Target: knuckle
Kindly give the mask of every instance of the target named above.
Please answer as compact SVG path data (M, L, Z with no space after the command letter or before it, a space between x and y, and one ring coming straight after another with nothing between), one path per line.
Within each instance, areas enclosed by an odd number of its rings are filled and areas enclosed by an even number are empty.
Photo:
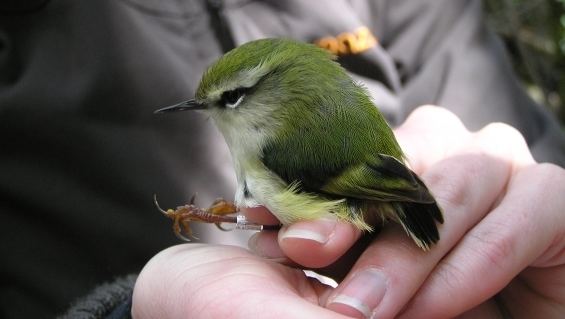
M515 128L507 124L499 122L489 124L476 133L475 137L483 152L510 160L513 162L531 163L533 160L526 141L523 135Z
M434 273L434 280L439 281L438 286L441 286L448 291L445 292L449 295L458 292L468 276L463 268L462 264L454 262L450 260L445 260L440 262Z
M514 127L504 123L500 122L495 122L487 125L478 132L481 137L489 139L501 140L508 144L512 146L516 146L527 149L527 144L525 139L523 135Z
M508 231L509 226L504 224L498 225L491 224L489 228L487 229L472 232L469 234L470 238L474 239L478 244L471 246L475 253L475 254L479 261L486 261L482 264L481 271L486 273L490 271L494 268L504 271L506 265L514 259L515 251L516 239L512 232Z
M512 126L505 123L499 122L494 122L488 124L482 128L479 132L481 132L487 135L493 134L496 135L501 135L505 137L510 140L524 140L523 136L517 129Z
M448 293L459 293L463 290L468 291L474 291L478 294L488 294L499 283L491 282L493 283L485 286L484 281L489 280L495 281L506 276L502 274L507 274L509 267L516 263L515 246L516 242L515 238L507 231L496 231L496 227L488 230L484 230L479 232L475 231L470 233L466 236L466 251L464 255L459 255L458 258L447 258L441 261L434 273L434 280L438 280L441 286L448 290Z
M441 206L445 209L456 211L458 207L465 206L467 198L465 188L460 186L458 182L459 178L455 178L448 172L451 170L436 170L426 176L426 184L430 187L435 198L439 201ZM463 174L468 174L468 172L464 172Z
M435 167L424 176L425 183L431 190L434 196L445 209L452 211L464 211L466 206L475 199L473 197L474 191L469 185L470 181L482 180L484 174L488 171L490 162L487 157L474 155L462 155L442 162L440 166Z

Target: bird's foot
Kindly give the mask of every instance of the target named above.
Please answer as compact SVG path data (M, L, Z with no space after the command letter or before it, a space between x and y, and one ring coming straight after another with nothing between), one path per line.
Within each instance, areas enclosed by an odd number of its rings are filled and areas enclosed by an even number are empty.
M229 223L238 224L240 219L236 216L228 216L236 213L240 210L232 203L220 198L216 199L208 209L204 209L197 207L194 203L195 196L192 197L189 204L177 207L175 210L171 209L165 210L160 207L155 196L154 197L154 202L159 211L169 218L173 220L173 231L178 238L185 241L197 240L198 238L194 236L190 227L190 223L194 221L208 223L214 223L220 230L229 230L222 227L220 223Z

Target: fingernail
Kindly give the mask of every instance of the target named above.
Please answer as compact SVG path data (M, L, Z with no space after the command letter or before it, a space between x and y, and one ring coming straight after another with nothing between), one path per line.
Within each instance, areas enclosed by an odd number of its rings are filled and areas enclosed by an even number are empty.
M285 256L278 246L276 240L276 234L272 239L268 238L264 238L268 235L257 232L248 239L248 246L251 251L256 255L265 258L271 259L275 259L284 258Z
M337 288L337 292L335 296L330 298L326 308L351 316L351 315L359 317L359 315L365 318L370 318L373 312L383 299L386 289L386 278L382 272L376 269L370 268L356 273L351 279L343 283ZM353 313L349 310L353 310L358 313ZM344 306L351 309L344 309Z
M248 239L248 246L250 250L260 255L262 251L260 249L258 245L258 235L259 234L255 233Z
M280 240L293 239L311 240L321 244L326 244L336 228L337 222L337 218L331 216L313 221L298 222L293 224L287 228L282 230L280 234Z

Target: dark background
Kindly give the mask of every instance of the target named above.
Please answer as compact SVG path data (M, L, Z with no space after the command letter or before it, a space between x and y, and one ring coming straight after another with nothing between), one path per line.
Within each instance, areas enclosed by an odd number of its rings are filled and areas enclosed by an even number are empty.
M558 116L565 130L565 61L565 0L486 0L484 4L487 12L487 20L490 25L503 39L511 56L515 68L530 95L538 102L546 106Z

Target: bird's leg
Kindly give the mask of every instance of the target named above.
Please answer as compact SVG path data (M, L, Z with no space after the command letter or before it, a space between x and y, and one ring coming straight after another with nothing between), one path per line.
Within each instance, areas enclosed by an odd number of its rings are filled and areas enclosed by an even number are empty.
M167 217L173 220L173 232L180 240L189 241L199 239L194 236L190 227L190 222L197 221L207 223L214 223L220 229L224 231L231 230L221 226L221 223L228 223L235 224L234 229L245 230L278 230L281 225L266 225L256 224L248 221L244 215L230 216L240 212L236 205L221 198L216 199L208 209L202 209L194 205L194 196L190 199L190 204L177 207L175 210L171 209L165 210L160 207L155 194L154 202L158 210Z
M194 236L190 227L190 222L197 221L207 223L213 223L219 228L223 230L227 230L220 226L221 223L231 223L238 224L238 219L234 216L226 216L228 215L237 213L238 209L234 204L223 199L216 199L213 203L211 207L205 210L194 205L194 196L190 199L190 204L177 207L175 210L171 209L165 210L160 207L155 196L154 198L154 202L159 211L169 218L173 220L173 231L178 238L185 241L190 241L197 238Z
M238 212L238 208L233 204L235 203L229 202L227 201L222 198L217 198L208 209L207 211L215 215L225 215L234 214ZM217 228L223 231L229 231L232 229L225 228L221 225L221 221L214 224Z
M226 201L225 199L221 198L217 198L207 210L210 213L216 215L225 215L234 214L238 212L239 210L235 205L234 203Z

